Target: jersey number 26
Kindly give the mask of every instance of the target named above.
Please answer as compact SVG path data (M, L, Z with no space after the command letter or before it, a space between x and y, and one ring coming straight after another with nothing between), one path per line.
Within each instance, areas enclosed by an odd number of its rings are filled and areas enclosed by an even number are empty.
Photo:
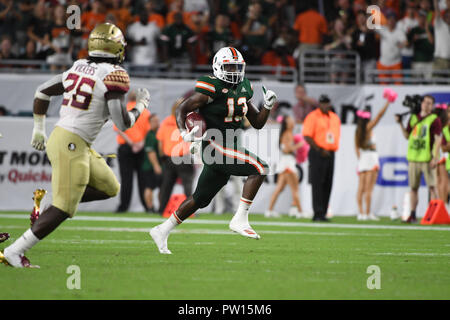
M65 106L69 106L83 110L87 110L90 104L92 97L95 81L92 79L85 77L81 77L80 75L73 73L69 73L64 82L71 82L69 86L65 90L63 102L62 104Z

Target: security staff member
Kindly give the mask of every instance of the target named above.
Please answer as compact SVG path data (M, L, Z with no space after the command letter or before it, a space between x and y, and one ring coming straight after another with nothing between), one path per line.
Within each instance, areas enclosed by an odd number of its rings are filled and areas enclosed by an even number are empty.
M411 205L411 213L406 222L411 223L417 222L416 215L416 210L418 203L418 191L420 184L421 173L423 172L426 183L429 189L431 199L437 199L436 185L437 175L436 169L439 158L439 153L441 142L442 125L440 120L437 115L432 113L432 110L436 99L430 95L424 95L421 105L421 110L419 114L414 114L410 117L407 128L402 125L401 118L397 116L397 121L400 125L404 136L408 139L408 148L407 159L409 163L408 170L408 175L409 185L411 189L410 197Z
M309 161L309 180L312 186L313 209L314 211L313 221L327 221L326 214L329 202L332 187L334 168L334 153L338 150L339 144L341 123L339 118L331 109L330 98L326 95L321 95L319 99L319 108L309 113L305 119L302 133L305 139L311 146L308 157Z

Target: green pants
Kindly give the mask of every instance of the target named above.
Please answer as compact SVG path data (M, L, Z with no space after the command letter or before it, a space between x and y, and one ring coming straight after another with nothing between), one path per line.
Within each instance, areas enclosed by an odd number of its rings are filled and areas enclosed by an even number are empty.
M238 176L267 175L269 171L267 163L246 149L241 147L227 148L211 141L203 144L202 158L204 166L199 178L196 189L193 195L195 203L201 208L206 207L217 193L228 181L231 175Z

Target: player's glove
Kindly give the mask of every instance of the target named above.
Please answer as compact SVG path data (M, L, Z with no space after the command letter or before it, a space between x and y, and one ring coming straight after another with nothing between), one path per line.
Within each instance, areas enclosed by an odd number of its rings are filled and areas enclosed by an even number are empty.
M195 134L200 128L199 126L195 126L192 130L188 132L187 130L182 130L180 134L184 141L188 142L201 141L206 137L206 132L200 137L196 137Z
M266 90L266 89L263 85L262 90L263 88L264 100L264 107L269 110L271 110L273 107L276 101L277 97L275 93L271 90Z
M147 89L143 88L139 88L136 92L136 109L141 113L142 113L144 109L148 109L150 100L150 95Z
M45 131L45 115L39 115L35 114L33 115L34 119L34 128L33 128L31 144L34 149L41 151L45 150L47 138Z

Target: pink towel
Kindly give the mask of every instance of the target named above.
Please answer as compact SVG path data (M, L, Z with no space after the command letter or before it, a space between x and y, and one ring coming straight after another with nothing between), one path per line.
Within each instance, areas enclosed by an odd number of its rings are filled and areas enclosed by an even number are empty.
M308 154L310 149L310 145L309 145L301 134L298 134L294 135L294 141L296 145L298 143L303 140L304 144L301 148L297 149L296 153L296 157L297 163L302 163L306 161L308 157Z

